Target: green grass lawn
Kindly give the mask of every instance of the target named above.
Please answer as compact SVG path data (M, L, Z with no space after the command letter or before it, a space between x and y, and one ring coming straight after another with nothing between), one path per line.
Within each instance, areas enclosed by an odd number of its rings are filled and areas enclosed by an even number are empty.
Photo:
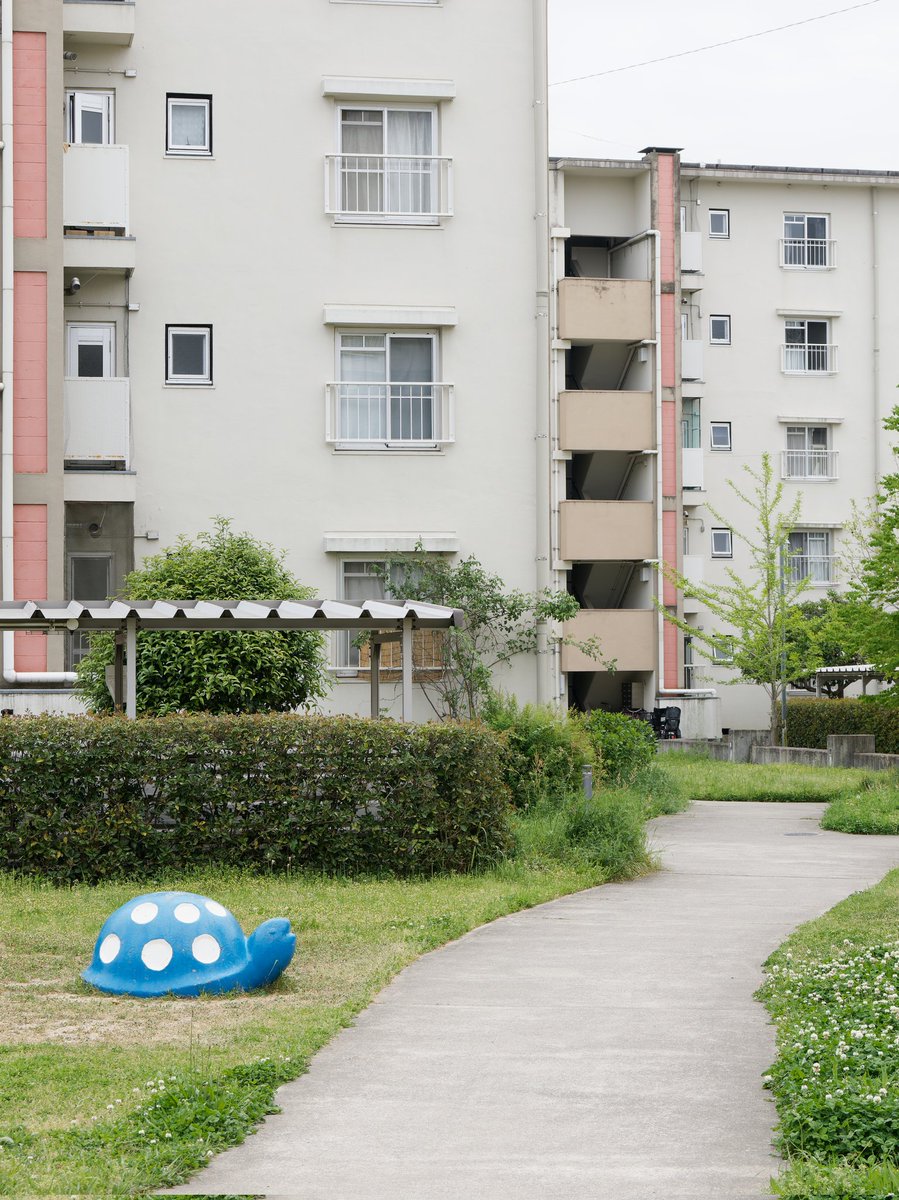
M306 875L261 877L212 870L172 879L64 887L0 876L0 1195L134 1195L182 1181L218 1151L237 1142L271 1110L274 1088L304 1071L311 1056L355 1016L396 973L418 956L498 917L606 881L652 869L644 837L645 816L684 807L670 779L651 768L637 789L601 792L591 804L574 798L562 808L514 818L518 856L484 873L413 880L353 880ZM231 909L247 932L271 916L288 916L298 936L295 961L272 989L252 995L146 1000L101 995L79 980L105 917L134 894L166 886L210 895Z
M778 1107L780 1148L789 1166L772 1184L777 1195L794 1200L881 1200L899 1193L899 944L899 873L897 869L871 890L851 896L822 917L797 929L767 962L768 978L760 993L777 1025L778 1057L767 1079Z
M676 752L660 754L657 758L659 769L676 781L685 789L691 800L798 802L831 802L872 777L874 773L854 769L809 767L790 765L737 764L716 760L696 754Z

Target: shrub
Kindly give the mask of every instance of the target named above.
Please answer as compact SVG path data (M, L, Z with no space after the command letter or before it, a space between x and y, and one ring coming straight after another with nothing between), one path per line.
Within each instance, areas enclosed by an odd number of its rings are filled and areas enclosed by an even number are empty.
M644 721L632 718L622 713L615 713L593 710L580 718L592 743L597 758L601 765L602 777L605 781L626 784L632 782L654 759L656 752L656 740L651 726Z
M876 752L899 754L899 707L875 698L864 699L802 699L788 702L787 739L789 746L826 749L828 734L874 734Z
M589 800L570 800L566 809L566 839L591 863L602 867L608 878L620 878L633 873L647 862L645 834L645 811L642 798L633 792L624 790L603 791Z
M492 692L484 706L483 719L490 728L503 734L506 746L505 763L505 778L516 806L525 808L544 801L560 803L567 797L582 792L582 767L595 762L595 753L582 725L548 706L520 705L514 697Z
M242 866L261 871L308 868L326 871L406 874L469 869L504 853L510 842L501 742L484 726L435 724L417 726L349 718L276 716L190 716L126 721L120 718L25 718L0 722L0 856L7 869L67 882L175 872L209 864Z

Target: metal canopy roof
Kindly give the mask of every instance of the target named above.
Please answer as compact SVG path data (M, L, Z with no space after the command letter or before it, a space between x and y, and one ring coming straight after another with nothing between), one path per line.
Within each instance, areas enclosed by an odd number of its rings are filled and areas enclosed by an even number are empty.
M105 601L0 601L0 630L50 630L54 629L113 630L126 629L128 621L134 621L138 630L287 630L307 629L324 631L345 629L401 631L408 620L414 628L463 628L466 621L461 610L415 601L395 601L373 600L356 603L328 600L232 601L182 600Z
M394 641L402 643L402 719L412 720L412 636L415 629L463 628L466 622L462 610L415 601L368 600L360 603L326 600L217 600L189 600L24 601L0 602L0 630L25 631L64 630L108 630L117 632L113 692L115 703L130 719L136 718L137 678L137 634L141 629L175 632L215 630L227 631L372 630L370 682L372 717L379 715L379 672L381 644Z

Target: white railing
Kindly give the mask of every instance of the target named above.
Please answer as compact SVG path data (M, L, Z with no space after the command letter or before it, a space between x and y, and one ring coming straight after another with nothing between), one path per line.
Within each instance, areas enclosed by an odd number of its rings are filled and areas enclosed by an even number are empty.
M63 157L63 226L77 228L105 228L121 230L127 235L129 228L129 148L125 145L68 144Z
M820 373L835 373L837 369L837 346L826 344L786 344L781 346L782 352L782 372L787 373L805 374Z
M64 383L64 458L67 463L82 463L99 466L107 464L111 467L127 469L130 459L130 380L126 378L65 378Z
M390 383L358 383L336 382L327 384L326 440L341 446L364 446L375 448L431 447L454 442L454 388L452 384L428 382Z
M798 238L781 238L780 243L780 266L790 268L835 268L835 241L824 239Z
M838 452L819 449L810 450L782 450L782 479L832 480L838 478Z
M813 586L825 586L834 583L837 577L837 558L831 555L825 556L821 555L787 554L787 568L793 581L806 580Z
M325 166L325 211L329 214L356 220L379 221L395 220L410 223L430 222L453 215L452 174L452 159L444 157L365 155L326 155Z

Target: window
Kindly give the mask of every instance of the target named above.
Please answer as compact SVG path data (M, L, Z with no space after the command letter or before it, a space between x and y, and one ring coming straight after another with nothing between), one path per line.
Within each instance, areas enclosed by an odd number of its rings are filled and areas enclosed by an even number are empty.
M166 153L170 155L208 157L212 155L212 97L208 95L167 94Z
M714 640L710 643L711 657L711 662L716 665L732 665L734 656L734 638L729 635L715 635Z
M816 268L826 268L833 265L832 258L832 244L828 239L829 217L823 214L786 213L784 217L784 233L781 245L782 249L781 265L785 267Z
M727 528L713 528L711 532L712 553L712 557L728 558L732 557L732 531Z
M682 449L699 449L701 444L700 415L700 400L696 398L686 398L682 399L682 418L681 423Z
M329 439L344 448L361 447L372 449L409 448L433 448L452 439L449 385L436 382L437 334L432 332L378 332L361 330L338 333L338 382L330 386Z
M829 344L830 332L830 323L826 320L805 320L799 319L785 321L785 343L783 349L783 369L785 373L807 374L812 373L834 373L836 368L836 347Z
M68 378L110 378L114 376L115 348L115 325L108 323L79 323L69 322L67 326L67 349L66 374Z
M732 439L731 422L712 422L710 426L710 449L713 451L732 451Z
M691 689L694 685L694 659L693 640L691 636L685 635L683 643L684 679L684 689Z
M790 532L788 550L788 569L794 582L805 579L812 585L828 585L835 581L835 560L832 553L832 535L830 530L815 530Z
M212 381L212 325L166 325L166 383L182 385L210 385Z
M113 92L87 91L67 91L66 96L66 135L68 143L77 144L108 145L114 142L114 96Z
M730 211L727 209L709 209L709 236L715 238L729 238L730 234Z
M407 223L435 223L440 216L449 215L449 159L436 157L436 108L403 108L366 105L366 107L339 107L339 155L329 157L327 211L352 220Z
M352 603L359 603L370 600L388 600L394 598L408 569L398 565L391 569L389 582L382 577L386 567L385 560L345 560L340 565L340 594L342 599ZM413 666L415 670L441 670L443 665L442 649L444 635L442 630L415 630L413 634ZM370 670L370 652L367 645L357 646L353 644L358 635L355 631L345 630L336 634L334 638L336 668L346 670ZM399 643L386 643L381 650L380 670L400 670L402 665L401 647Z
M729 345L731 342L731 319L729 315L712 315L710 318L710 342L713 344L725 344Z
M783 455L783 478L822 479L831 479L836 477L835 469L836 465L835 456L829 449L829 430L827 426L799 425L787 426L787 447Z
M110 597L112 590L113 566L113 555L108 553L77 554L73 553L68 556L69 580L69 598L79 601L90 601L105 600ZM90 650L90 634L84 630L76 630L69 637L69 660L72 667L76 666Z

